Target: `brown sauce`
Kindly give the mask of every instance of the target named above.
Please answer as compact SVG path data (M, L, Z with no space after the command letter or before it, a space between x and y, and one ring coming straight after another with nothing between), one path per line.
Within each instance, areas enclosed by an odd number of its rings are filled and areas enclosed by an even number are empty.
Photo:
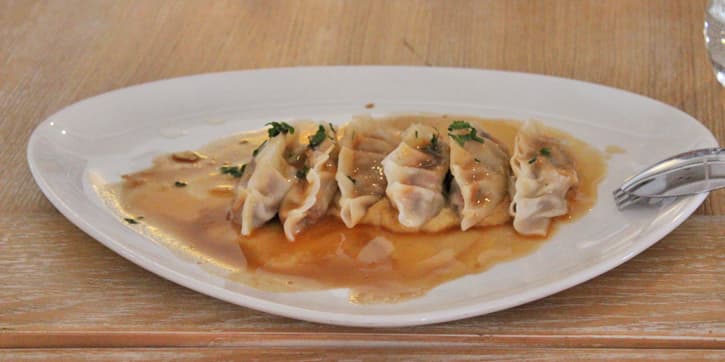
M276 291L289 291L346 287L351 289L350 300L358 303L393 302L421 295L442 283L466 275L483 271L498 263L521 257L535 251L547 239L526 237L517 234L510 224L465 231L451 230L435 233L394 233L375 227L362 225L349 230L335 217L329 216L300 235L295 242L288 242L278 221L272 221L248 237L240 236L238 227L227 221L226 214L232 195L233 177L218 173L219 167L225 164L237 165L248 161L252 152L265 138L265 132L254 132L236 136L215 142L198 151L203 157L194 162L177 162L169 155L158 157L151 168L126 176L124 182L111 188L110 198L124 213L123 217L144 217L138 224L129 226L159 235L159 239L174 241L172 248L181 248L230 271L230 277L258 288ZM566 141L574 159L582 183L570 201L570 213L557 219L556 224L575 219L589 211L595 202L597 185L607 170L602 154L586 144L559 130L549 129L548 133ZM401 127L415 121L435 125L443 132L452 119L459 119L480 123L484 128L511 150L520 123L515 121L484 120L466 116L434 116L406 115L389 118L394 125Z
M607 146L606 146L604 151L605 153L604 157L608 160L614 155L618 154L622 154L627 153L625 149L619 146L615 145L609 145Z

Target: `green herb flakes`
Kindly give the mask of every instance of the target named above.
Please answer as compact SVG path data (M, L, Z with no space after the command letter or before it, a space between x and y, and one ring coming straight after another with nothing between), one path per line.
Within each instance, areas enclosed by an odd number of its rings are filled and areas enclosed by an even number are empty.
M484 139L477 135L477 129L472 126L467 122L459 120L455 120L448 126L448 135L462 147L463 147L466 141L472 141L480 143L484 143ZM464 130L468 130L468 133L460 133L462 132L453 133L451 132L457 131L461 131Z
M325 140L326 136L326 132L323 126L321 125L320 125L316 133L308 138L309 139L309 143L308 147L313 149L318 146Z
M430 143L423 148L424 151L430 153L437 153L440 151L439 136L436 134L431 137Z
M247 165L245 164L244 164L240 166L224 166L220 167L220 173L223 174L227 174L232 176L236 178L240 178L243 174L245 170Z
M296 171L296 177L299 179L305 179L307 174L309 170L309 167L305 166L304 167Z
M253 157L257 155L260 151L263 146L267 143L267 140L266 140L261 144L253 151L252 155Z
M461 129L467 129L472 128L470 124L470 123L460 120L455 120L448 126L448 131L451 131Z
M288 134L286 133L294 134L295 130L293 127L285 122L270 122L264 125L272 126L268 131L269 138L273 138L280 134Z

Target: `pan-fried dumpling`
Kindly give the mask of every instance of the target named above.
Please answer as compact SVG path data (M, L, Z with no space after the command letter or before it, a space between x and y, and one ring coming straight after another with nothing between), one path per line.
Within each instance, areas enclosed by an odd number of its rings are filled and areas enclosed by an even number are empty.
M458 211L461 218L461 230L466 230L475 226L483 226L500 224L509 220L508 208L510 201L509 190L510 174L508 153L499 142L485 132L465 121L453 121L448 129L450 144L450 168L453 178L451 182L450 199L451 203Z
M369 117L358 117L349 123L344 130L344 134L340 143L340 151L336 179L340 192L339 206L340 210L340 217L348 228L354 227L366 215L368 208L384 197L387 184L381 163L384 157L398 145L398 136L395 130L387 128L383 123L376 121Z
M511 165L515 178L515 192L509 213L514 216L513 224L516 231L525 235L547 235L551 218L568 213L567 195L570 190L578 185L579 181L572 158L568 155L560 141L544 135L539 124L535 122L528 122L519 132L516 137L514 153L511 159Z
M284 197L292 186L292 181L295 176L295 169L284 158L285 150L295 141L291 135L295 129L283 122L279 123L274 122L269 130L269 139L258 147L251 162L245 167L241 178L235 189L235 197L230 211L232 219L241 224L241 234L247 236L255 229L273 218L277 213Z
M317 132L309 137L309 143L302 152L303 166L296 171L297 181L282 202L279 214L280 218L283 222L283 229L288 240L294 241L297 234L316 222L325 215L337 190L337 185L335 181L339 150L336 137L336 131L331 124L326 126L318 125Z
M398 220L402 225L412 228L419 228L439 213L445 203L445 199L443 195L443 184L449 165L449 151L447 143L440 140L438 131L430 126L419 124L413 124L404 131L401 142L396 149L383 159L382 163L387 183L386 193L391 203L398 211Z

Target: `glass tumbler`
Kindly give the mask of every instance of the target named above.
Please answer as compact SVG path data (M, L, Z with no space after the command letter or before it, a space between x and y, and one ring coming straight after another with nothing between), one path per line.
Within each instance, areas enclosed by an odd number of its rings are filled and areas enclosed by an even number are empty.
M710 58L717 80L725 87L725 0L709 0L705 14L704 29L703 33Z

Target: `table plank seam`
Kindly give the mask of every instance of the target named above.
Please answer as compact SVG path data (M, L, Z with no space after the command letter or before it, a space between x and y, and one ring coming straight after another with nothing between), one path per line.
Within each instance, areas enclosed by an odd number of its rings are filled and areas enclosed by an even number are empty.
M185 332L165 331L143 332L79 330L75 331L24 331L0 332L0 348L95 348L99 347L110 348L217 347L256 348L262 346L273 348L297 348L306 347L344 348L355 347L428 349L435 348L507 347L568 348L634 348L685 349L689 348L704 349L725 349L725 335L704 336L642 335L578 335L554 334L550 335L534 334L442 334L385 333L375 332L369 333L261 332Z

